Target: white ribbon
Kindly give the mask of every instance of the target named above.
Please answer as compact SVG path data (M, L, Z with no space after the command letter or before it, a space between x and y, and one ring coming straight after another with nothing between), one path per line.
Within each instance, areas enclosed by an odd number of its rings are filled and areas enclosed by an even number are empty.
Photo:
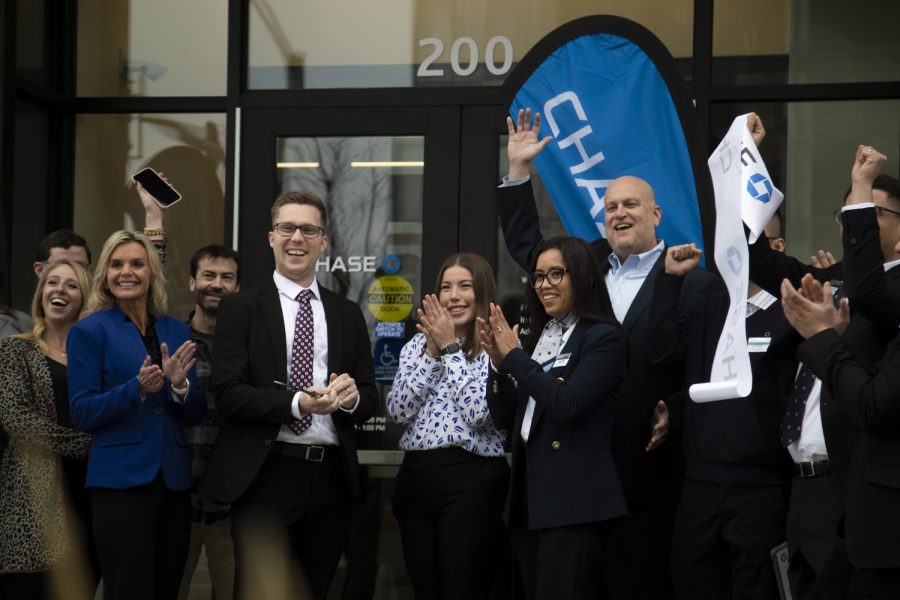
M715 193L716 212L715 261L729 294L730 306L717 347L709 383L693 384L689 391L694 402L706 402L748 396L752 389L752 379L745 327L749 265L747 241L744 234L742 220L751 230L751 243L755 241L784 198L771 182L766 168L747 128L747 114L736 118L725 136L708 161Z

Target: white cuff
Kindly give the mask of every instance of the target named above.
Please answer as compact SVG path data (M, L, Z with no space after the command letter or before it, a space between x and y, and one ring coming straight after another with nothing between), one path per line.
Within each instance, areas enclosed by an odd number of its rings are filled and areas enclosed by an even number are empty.
M510 187L520 185L527 183L530 179L530 175L518 179L510 180L508 175L503 177L502 183L499 187Z

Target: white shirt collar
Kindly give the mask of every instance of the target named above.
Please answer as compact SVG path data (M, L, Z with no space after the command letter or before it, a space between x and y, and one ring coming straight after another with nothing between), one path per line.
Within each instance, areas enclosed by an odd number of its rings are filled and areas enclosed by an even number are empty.
M777 301L777 298L765 290L761 290L746 300L747 302L761 310L766 310Z
M897 259L892 261L884 263L884 268L885 272L889 271L891 269L900 265L900 259Z
M273 280L278 291L291 299L296 299L297 295L303 290L308 289L313 293L313 297L317 299L321 298L318 284L315 276L310 286L305 287L293 281L276 271L273 271Z
M662 252L665 245L663 240L659 240L657 245L645 252L640 254L633 254L628 256L624 263L620 262L618 257L613 251L608 257L614 275L622 267L628 265L637 271L649 270L655 264Z

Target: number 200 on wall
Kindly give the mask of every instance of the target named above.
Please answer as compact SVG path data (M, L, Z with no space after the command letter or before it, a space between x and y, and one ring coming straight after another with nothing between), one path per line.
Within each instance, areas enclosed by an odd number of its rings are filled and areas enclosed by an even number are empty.
M472 75L477 69L479 62L479 49L474 39L470 37L460 37L453 42L450 53L450 66L454 74L465 77ZM510 40L504 36L494 36L486 43L484 53L484 65L492 75L503 75L509 71L512 65L513 57L513 49ZM444 43L440 38L430 37L419 40L419 47L431 46L433 50L422 62L419 66L417 72L417 77L440 77L445 75L444 69L431 66L441 57L444 51ZM463 46L467 46L469 53L468 64L462 65L460 61L460 51ZM502 47L502 63L497 65L497 55Z

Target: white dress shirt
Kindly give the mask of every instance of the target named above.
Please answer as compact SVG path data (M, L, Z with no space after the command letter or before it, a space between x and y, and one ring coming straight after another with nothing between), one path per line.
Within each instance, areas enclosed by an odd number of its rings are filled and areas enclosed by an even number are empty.
M664 242L660 240L655 247L641 254L632 254L622 264L615 253L611 253L608 258L611 268L604 277L609 293L614 313L619 322L623 323L630 307L651 270L664 250Z
M313 385L325 387L328 383L328 362L327 325L319 287L315 278L308 288L302 286L275 271L272 277L278 290L282 311L286 343L286 364L290 366L296 317L299 310L299 301L295 299L302 290L309 289L312 293L310 304L312 312L314 332L313 367ZM331 416L313 414L311 426L299 436L293 433L287 425L282 425L276 439L283 442L316 445L340 445ZM292 403L292 413L298 420L302 415L299 405L300 392L294 395ZM284 373L284 381L289 383L289 373Z

